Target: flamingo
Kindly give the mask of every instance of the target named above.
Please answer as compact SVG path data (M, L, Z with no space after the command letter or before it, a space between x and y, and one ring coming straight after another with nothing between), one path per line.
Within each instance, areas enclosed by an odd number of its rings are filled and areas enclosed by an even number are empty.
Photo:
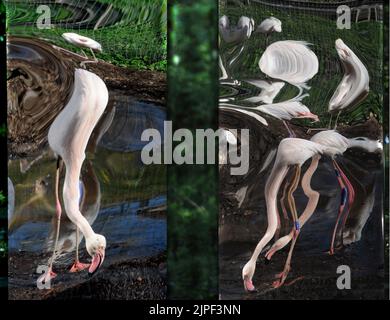
M270 82L262 80L248 80L246 82L262 90L258 96L253 96L244 100L253 103L257 103L262 102L268 104L272 104L274 100L279 93L285 85L285 83L283 82Z
M83 234L85 238L87 252L92 257L92 261L89 267L89 275L95 273L104 261L106 244L105 236L95 233L84 216L80 212L79 206L80 192L79 184L81 167L85 158L85 151L89 139L93 130L104 111L108 102L108 90L102 79L93 73L82 69L75 69L74 91L68 103L51 125L48 135L48 141L51 148L58 157L57 163L55 195L56 199L56 205L57 227L53 253L49 263L47 272L40 277L38 280L45 283L57 275L53 272L53 264L56 254L62 209L59 199L59 176L62 163L65 165L66 171L63 190L63 197L65 210L68 217L80 230ZM79 271L85 268L86 264L80 264L76 260L71 270Z
M335 46L344 71L344 76L330 100L328 110L331 114L329 128L330 128L333 114L337 112L337 115L334 128L336 129L339 116L343 110L350 110L354 108L367 97L369 90L369 74L365 66L357 56L341 39L336 39Z
M85 61L81 63L81 65L84 69L86 63L97 63L98 61L93 51L102 52L102 48L101 44L94 40L90 38L80 35L76 33L63 33L62 36L67 42L72 44L80 48L85 57L88 58L88 57L85 53L82 48L86 48L90 49L91 52L94 59L93 61Z
M222 38L226 43L238 43L248 40L254 30L254 20L245 16L240 17L239 22L238 20L237 26L230 26L229 18L225 15L219 19L219 31Z
M282 120L291 137L295 137L295 135L288 125L286 121L290 121L294 118L307 118L312 119L316 122L319 121L319 117L311 112L305 105L298 101L292 100L278 103L262 105L254 108L264 113L266 113L278 119Z
M228 17L224 15L219 20L219 33L221 37L225 43L230 44L241 45L236 56L229 62L230 68L238 58L243 52L245 47L244 42L249 39L254 30L254 24L255 24L253 19L245 16L240 17L236 26L231 26ZM222 76L219 80L225 80L229 78L229 76L223 64L221 56L219 58L219 64L222 72ZM233 81L233 84L238 84L238 81Z
M289 133L290 137L295 137L295 135L288 125L286 121L290 121L294 118L309 118L316 122L319 121L318 116L310 111L307 106L298 101L292 100L282 102L262 105L255 107L240 107L245 109L256 110L265 113L274 117L282 121Z
M291 259L292 252L299 233L300 227L295 206L295 202L292 195L298 185L302 164L312 157L326 153L335 153L334 148L327 147L312 141L298 138L285 138L280 143L278 147L276 158L272 171L266 182L265 191L267 210L267 214L268 226L266 231L262 238L257 245L250 259L242 269L242 276L244 284L244 288L248 291L255 291L252 281L256 266L256 262L259 255L263 249L273 237L277 229L279 217L277 206L277 195L281 184L290 168L294 167L294 174L292 183L289 187L288 194L289 205L293 215L294 225L295 229L294 236L284 271L279 276L279 281L274 283L275 287L280 286L284 281L287 276L289 269L289 262Z
M261 22L257 27L255 32L261 33L266 35L266 47L268 44L268 39L269 35L273 32L278 32L278 33L282 32L282 22L278 19L274 17L269 17Z
M342 155L348 148L359 148L369 152L376 152L382 150L383 147L379 140L372 140L362 137L348 139L334 130L319 132L311 138L311 141L330 147L331 152L328 152L327 155L331 156L332 160L338 179L342 182L341 187L346 189L342 192L341 203L338 215L332 236L331 247L329 253L333 254L334 250L333 246L337 229L345 203L347 195L350 198L349 207L344 217L341 228L343 229L351 206L352 205L355 191L346 176L337 163L335 159L335 155ZM308 196L309 200L305 210L299 218L299 224L301 229L312 215L318 203L319 193L310 189L310 183L311 177L317 167L320 156L318 155L313 158L312 163L307 171L307 172L312 171L311 175L307 176L302 179L302 187L306 196ZM293 239L294 233L294 228L289 234L277 240L265 255L269 261L275 253L283 248Z

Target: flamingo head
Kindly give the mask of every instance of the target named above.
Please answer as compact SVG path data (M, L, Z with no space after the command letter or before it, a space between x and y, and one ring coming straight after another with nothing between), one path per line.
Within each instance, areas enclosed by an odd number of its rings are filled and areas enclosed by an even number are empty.
M245 290L249 292L251 292L255 291L255 288L252 282L252 279L255 271L256 263L253 263L251 260L247 262L247 264L243 267L242 272L242 276L244 284Z
M106 240L104 236L97 234L89 238L86 238L86 245L87 251L92 258L92 261L89 268L89 274L92 275L95 273L102 264L104 260L105 256Z
M314 122L318 122L319 120L319 119L318 115L314 114L310 112L298 112L297 115L298 118L306 118L313 119Z
M348 47L341 39L337 39L335 43L335 46L338 54L341 60L346 61L351 57L351 51Z

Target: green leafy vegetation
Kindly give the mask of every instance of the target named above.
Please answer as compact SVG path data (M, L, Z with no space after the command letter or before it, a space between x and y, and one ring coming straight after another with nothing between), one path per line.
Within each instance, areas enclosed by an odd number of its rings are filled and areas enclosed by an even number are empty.
M122 17L114 24L94 29L94 24L87 28L79 28L75 29L62 27L53 27L49 29L38 29L35 23L39 15L36 11L37 4L27 3L8 4L7 19L7 30L10 35L16 35L42 38L50 41L57 45L77 53L83 53L80 49L66 42L61 36L63 32L74 32L94 39L102 44L103 52L96 54L97 58L119 66L162 71L166 71L166 53L167 49L166 24L166 0L130 1L109 1L101 0L97 2L112 4L111 10L117 10ZM65 19L71 19L73 13L58 4L51 4L52 25Z

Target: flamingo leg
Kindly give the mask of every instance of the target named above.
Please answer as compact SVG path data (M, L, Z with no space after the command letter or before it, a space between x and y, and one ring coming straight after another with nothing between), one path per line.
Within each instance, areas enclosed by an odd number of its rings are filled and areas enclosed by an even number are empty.
M96 61L98 61L92 49L90 49L92 55L94 59L94 61L98 62Z
M270 175L267 180L265 189L265 193L267 208L267 214L268 224L266 232L258 243L249 261L245 265L242 270L243 282L245 290L251 292L255 291L255 288L252 282L252 277L255 271L256 267L256 262L258 257L262 251L265 246L269 243L274 236L277 228L277 218L278 214L277 209L277 203L276 201L278 190L286 175L289 169L288 166L279 165L275 165Z
M299 183L301 173L301 169L300 165L295 165L295 171L292 183L288 191L288 199L289 207L291 211L293 217L294 223L295 228L292 243L290 247L289 253L282 273L278 274L277 276L279 279L274 282L273 285L274 288L277 288L283 285L286 279L291 268L291 262L292 256L296 241L300 231L300 226L297 213L295 201L293 195L294 191L296 190Z
M329 254L332 255L334 254L334 244L336 236L338 225L346 204L347 199L348 195L348 190L344 182L340 172L337 164L335 160L333 160L333 165L335 169L335 171L341 190L341 202L339 207L338 214L334 228L332 236Z
M88 59L88 57L84 50L82 48L81 51L83 53L84 57Z
M335 131L337 127L337 124L339 117L341 113L341 111L338 112L335 122L334 129Z
M308 221L314 212L317 206L320 194L312 189L310 185L311 180L314 173L317 169L319 161L321 156L317 155L312 158L312 162L307 170L304 175L301 182L302 188L305 194L309 199L306 207L299 219L300 229ZM295 228L293 227L290 233L276 241L269 251L266 253L266 257L269 261L272 258L273 254L285 247L293 238L295 232Z
M81 263L79 260L79 229L80 228L76 227L76 246L75 261L70 270L71 273L73 273L81 271L89 267L91 265L89 264Z
M328 126L328 129L332 128L331 127L332 119L333 115L331 113L330 118Z
M355 192L354 188L352 184L343 171L340 166L335 160L334 162L335 166L336 166L340 173L342 178L345 183L347 189L348 199L348 205L347 210L343 218L341 225L341 243L343 246L343 234L344 228L350 212L350 210L354 201L355 197Z
M285 200L287 192L287 189L289 185L288 179L286 179L283 190L282 197L280 199L280 203L282 210L283 216L286 221L289 220L289 219L286 208L285 204Z
M98 63L98 61L92 49L90 49L91 52L94 59L95 60L90 60L81 62L80 65L81 67L85 69L86 67L85 65L88 63ZM83 50L83 52L86 58L88 58L88 57L84 52Z
M285 120L283 120L283 123L287 130L289 134L289 137L295 138L296 136L294 132L289 126Z
M61 204L59 198L59 185L60 173L62 168L63 162L60 156L57 159L57 165L55 183L55 188L56 210L56 232L53 253L51 258L50 258L48 267L47 271L38 278L38 281L42 283L48 283L51 279L55 278L57 274L53 270L53 264L55 259L57 255L57 249L59 236L61 216L62 212Z

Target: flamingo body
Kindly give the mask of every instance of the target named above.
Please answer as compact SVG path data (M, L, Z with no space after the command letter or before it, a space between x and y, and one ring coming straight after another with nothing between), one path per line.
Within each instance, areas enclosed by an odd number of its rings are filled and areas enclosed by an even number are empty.
M328 108L329 112L333 113L335 112L339 112L346 109L350 109L358 105L362 101L363 101L368 94L369 90L369 75L367 69L361 61L356 55L341 39L336 39L335 46L344 70L344 75L342 80L330 100Z
M91 49L98 52L102 52L102 48L101 44L94 40L90 38L80 35L76 33L63 33L62 36L66 41L70 43L79 47L81 47Z
M257 27L256 31L267 35L271 34L273 32L278 32L278 33L282 32L282 22L278 19L274 17L270 17L262 21L258 27Z
M63 197L66 213L69 218L82 232L86 240L86 245L88 253L92 256L93 260L89 272L94 273L103 261L106 242L104 236L96 234L92 229L88 222L80 212L79 204L80 194L79 181L82 164L85 158L85 150L89 139L93 130L104 111L108 101L108 91L103 81L96 75L88 71L81 69L75 69L74 91L70 100L63 110L57 117L49 129L48 140L51 149L59 156L63 159L66 168L66 172L63 190Z

